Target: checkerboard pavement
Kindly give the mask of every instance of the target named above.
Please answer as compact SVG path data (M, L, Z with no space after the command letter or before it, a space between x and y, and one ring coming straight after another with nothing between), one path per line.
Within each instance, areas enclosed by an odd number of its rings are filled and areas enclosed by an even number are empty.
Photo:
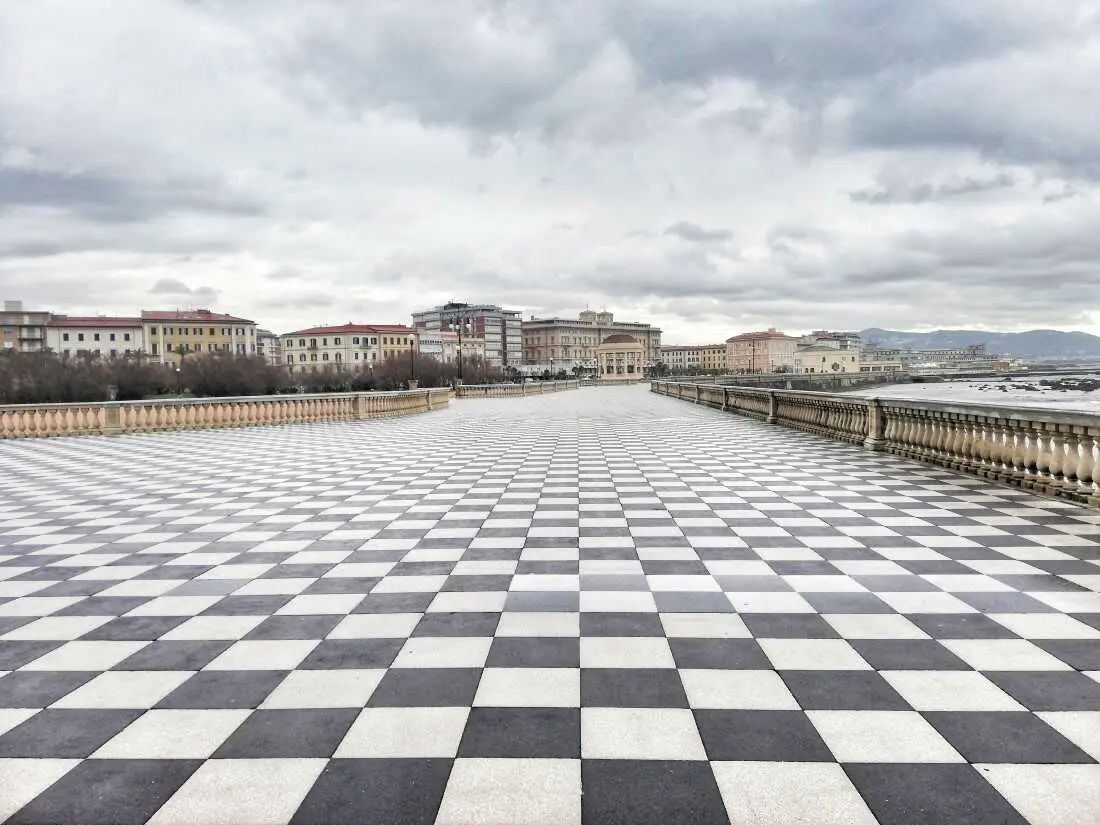
M464 401L427 416L360 423L0 443L0 819L15 823L783 823L1082 823L1100 820L1100 513L915 463L630 389L591 389L536 398Z

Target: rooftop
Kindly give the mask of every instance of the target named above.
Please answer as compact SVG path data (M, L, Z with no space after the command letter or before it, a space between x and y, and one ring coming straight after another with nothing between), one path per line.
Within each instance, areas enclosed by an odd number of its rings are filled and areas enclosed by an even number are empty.
M221 322L254 325L254 321L225 314L214 313L206 309L199 309L195 310L173 310L169 311L149 310L142 310L141 317L143 321L194 321L204 323L214 323Z
M140 328L142 324L142 318L133 317L101 316L78 316L52 315L47 325L48 327L87 328Z
M364 334L408 334L414 332L411 328L403 325L381 324L358 324L349 322L343 325L333 326L320 326L291 332L283 333L281 337L303 336L314 335L353 334L359 333Z

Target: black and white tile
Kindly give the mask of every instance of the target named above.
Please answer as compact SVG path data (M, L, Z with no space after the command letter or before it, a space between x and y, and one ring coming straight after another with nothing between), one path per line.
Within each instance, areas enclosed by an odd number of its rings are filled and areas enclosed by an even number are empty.
M425 417L342 424L0 443L0 822L523 823L1062 823L1100 820L1100 512L672 400L633 387L586 390L540 398L464 401Z

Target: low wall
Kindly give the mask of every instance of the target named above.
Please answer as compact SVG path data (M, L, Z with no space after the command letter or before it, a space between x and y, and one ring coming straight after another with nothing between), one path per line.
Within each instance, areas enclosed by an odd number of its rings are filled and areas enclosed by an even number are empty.
M907 371L870 373L857 372L847 373L763 373L755 374L664 378L672 382L786 390L841 391L872 386L905 383L912 383L913 379Z
M831 393L747 388L662 381L652 381L652 392L862 445L867 448L889 452L1100 508L1100 415L1019 407L871 398Z
M581 385L581 381L559 381L512 383L473 385L466 384L457 386L455 391L457 398L490 397L508 397L534 395L573 389L578 389Z
M288 424L362 420L412 414L448 406L452 394L448 388L384 393L349 393L156 400L144 401L0 406L0 439L73 435L113 435L125 433L168 430L281 425Z

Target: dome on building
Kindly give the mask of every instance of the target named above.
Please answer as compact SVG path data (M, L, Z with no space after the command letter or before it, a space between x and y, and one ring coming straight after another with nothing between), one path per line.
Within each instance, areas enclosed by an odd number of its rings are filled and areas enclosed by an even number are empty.
M602 341L603 344L620 344L629 343L634 344L639 343L638 339L626 334L614 334L609 336Z

